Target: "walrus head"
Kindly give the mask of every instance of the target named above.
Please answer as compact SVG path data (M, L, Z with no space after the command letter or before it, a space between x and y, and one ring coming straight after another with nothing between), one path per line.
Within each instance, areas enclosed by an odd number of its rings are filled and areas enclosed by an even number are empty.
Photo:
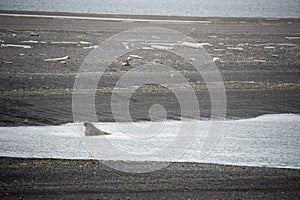
M100 130L93 125L92 123L88 122L84 122L84 126L86 127L85 131L85 135L88 136L106 135L110 135L111 134L104 131Z

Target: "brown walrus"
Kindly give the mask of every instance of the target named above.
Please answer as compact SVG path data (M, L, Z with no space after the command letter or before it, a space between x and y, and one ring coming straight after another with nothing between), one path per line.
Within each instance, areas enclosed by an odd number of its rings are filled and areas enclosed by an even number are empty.
M92 123L88 122L85 122L84 125L86 127L85 134L87 136L92 136L105 135L109 135L111 134L104 131L102 131L95 127Z

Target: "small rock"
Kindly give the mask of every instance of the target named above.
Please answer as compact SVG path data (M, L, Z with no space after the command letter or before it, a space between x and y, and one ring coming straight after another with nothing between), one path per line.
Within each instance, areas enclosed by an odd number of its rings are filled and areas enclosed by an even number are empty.
M39 37L40 35L39 34L35 32L31 32L30 35L31 36Z

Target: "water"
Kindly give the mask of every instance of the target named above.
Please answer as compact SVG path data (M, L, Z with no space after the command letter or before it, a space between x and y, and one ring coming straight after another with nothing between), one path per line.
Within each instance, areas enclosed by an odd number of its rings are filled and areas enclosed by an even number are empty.
M163 123L163 131L157 131L160 133L148 137L138 138L124 134L117 123L99 123L95 125L101 129L112 133L112 135L104 136L87 137L83 136L84 128L82 124L70 124L58 126L28 127L0 127L0 156L35 158L96 159L105 160L153 161L169 161L209 163L228 164L254 166L261 166L287 168L295 168L300 169L300 115L296 115L280 114L281 115L266 115L251 119L225 121L222 131L222 137L216 139L216 143L208 154L203 157L202 146L205 141L205 135L209 127L209 121L178 121L154 122L155 126L160 128ZM174 146L170 145L173 141L182 122L185 127L185 133L194 132L188 128L198 123L198 134L185 137L179 143ZM138 122L140 127L149 125L149 122ZM186 141L192 139L192 145L186 147ZM185 151L182 156L178 155L178 148ZM129 123L123 123L122 128L129 126Z
M1 0L0 5L0 9L5 10L18 10L67 12L88 13L111 14L126 14L149 15L162 15L185 16L216 17L256 17L279 18L300 18L300 0L294 0L231 0L191 0L187 1L183 0L83 0L50 0Z

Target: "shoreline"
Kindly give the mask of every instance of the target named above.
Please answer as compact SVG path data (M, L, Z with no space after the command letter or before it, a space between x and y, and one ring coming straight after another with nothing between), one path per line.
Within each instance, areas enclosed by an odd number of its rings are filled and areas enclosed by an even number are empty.
M220 199L245 198L243 199L264 198L281 199L283 198L296 199L300 192L299 183L300 181L299 170L289 169L281 169L257 167L245 167L225 165L185 163L171 163L165 168L149 173L140 174L117 171L106 166L105 162L97 161L66 160L48 159L16 159L0 157L1 180L0 189L0 195L2 199L21 198L49 199L74 198L94 198L109 199L124 198L137 199L168 198L177 199L188 198L205 199L213 197ZM125 164L134 165L139 164L136 162L129 162ZM121 162L119 161L111 161L109 164Z
M215 24L238 24L253 23L260 24L267 23L274 24L279 23L300 22L300 18L284 18L250 17L208 17L186 16L176 16L154 15L141 15L119 14L108 14L86 13L60 12L38 11L28 11L6 10L0 10L0 16L4 16L27 17L39 17L50 18L73 19L93 20L108 21L122 21L149 22L154 21L185 23L192 23Z
M60 163L66 165L72 165L80 163L89 163L93 164L98 163L102 163L105 165L110 165L110 163L124 163L129 165L131 164L135 165L135 163L139 164L145 163L151 165L155 165L155 163L160 164L158 165L165 166L162 169L172 164L178 165L182 164L187 165L195 165L216 166L233 167L247 168L251 168L277 170L284 170L299 171L300 173L300 168L294 167L283 167L256 165L247 165L227 163L202 162L198 162L176 161L175 162L169 161L154 161L150 160L144 161L122 160L99 160L94 158L88 159L84 159L77 158L73 159L59 158L50 158L28 157L19 157L1 156L0 154L0 167L18 166L27 165L45 165L53 163ZM151 172L142 172L142 174L153 173ZM115 169L114 169L107 166L109 168L116 171L120 171ZM130 174L133 172L125 172Z
M265 165L245 164L240 163L234 164L236 163L210 162L185 161L164 161L146 160L142 161L132 160L100 160L93 158L88 159L84 158L76 158L72 159L68 158L44 157L46 158L40 157L30 157L6 156L0 155L0 160L9 160L9 162L1 163L0 161L0 167L3 166L14 166L17 164L13 164L22 161L20 165L24 165L24 163L28 162L33 164L37 163L41 163L44 164L53 162L55 163L60 161L69 164L69 162L79 163L90 162L113 163L141 163L139 164L144 163L156 165L154 164L157 163L163 166L167 166L171 164L175 164L179 165L181 164L196 165L205 165L222 166L235 167L239 167L244 168L242 167L256 168L260 168L280 170L299 170L300 173L300 167L288 166L269 166ZM132 173L130 172L125 172L128 173ZM148 173L150 172L146 172L144 173Z

